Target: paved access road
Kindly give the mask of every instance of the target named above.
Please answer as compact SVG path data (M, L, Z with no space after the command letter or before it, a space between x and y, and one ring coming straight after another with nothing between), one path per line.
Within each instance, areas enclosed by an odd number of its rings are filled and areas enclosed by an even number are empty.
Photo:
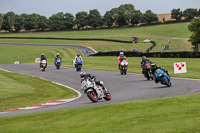
M54 81L71 87L81 92L82 94L81 98L71 102L54 106L49 107L45 107L36 109L21 111L6 113L0 113L0 117L10 116L30 113L47 111L51 110L55 110L69 108L74 108L91 106L98 105L115 103L129 101L158 98L165 97L171 97L175 96L195 93L200 92L200 80L192 80L184 79L172 78L172 87L167 87L160 84L160 83L156 84L152 81L147 81L142 75L138 74L132 74L128 73L127 75L122 75L118 72L109 71L91 70L83 70L88 73L96 75L97 80L103 80L106 88L109 89L112 96L112 101L107 101L103 100L96 103L92 103L82 91L80 88L81 82L80 84L80 80L79 72L75 72L75 68L70 68L62 67L59 71L53 66L48 66L47 70L44 72L41 71L38 64L24 64L16 65L7 64L3 65L0 65L0 68L19 73L22 73L46 79L47 80Z

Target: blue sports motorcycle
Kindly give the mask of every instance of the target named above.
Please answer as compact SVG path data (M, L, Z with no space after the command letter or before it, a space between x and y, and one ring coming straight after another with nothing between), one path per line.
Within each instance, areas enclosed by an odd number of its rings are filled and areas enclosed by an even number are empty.
M62 62L60 61L62 60L58 58L56 61L55 65L57 69L61 69L60 68Z
M79 71L81 71L82 65L82 60L77 60L76 65L76 69L77 73Z
M168 73L166 73L162 70L161 69L157 69L155 72L155 76L160 83L164 85L167 85L169 87L172 85L170 81L170 77L166 74Z

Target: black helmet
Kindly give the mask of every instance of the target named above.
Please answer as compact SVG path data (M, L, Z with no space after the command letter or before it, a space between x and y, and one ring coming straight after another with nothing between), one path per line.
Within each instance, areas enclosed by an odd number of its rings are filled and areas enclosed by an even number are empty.
M157 67L156 63L151 63L151 67L154 69Z
M78 57L81 55L78 53L77 56Z
M142 61L143 61L147 60L146 56L142 56Z
M81 72L80 75L81 78L84 78L86 76L86 72Z

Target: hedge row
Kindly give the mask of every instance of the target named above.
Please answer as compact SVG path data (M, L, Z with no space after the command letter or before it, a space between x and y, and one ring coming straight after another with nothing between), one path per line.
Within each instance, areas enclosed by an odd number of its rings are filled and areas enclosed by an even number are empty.
M156 52L150 53L134 52L128 52L126 51L124 52L125 56L130 57L140 57L144 56L149 57L164 58L200 58L200 52ZM120 51L113 51L111 52L100 52L95 54L89 55L92 56L119 56L119 52L122 52Z

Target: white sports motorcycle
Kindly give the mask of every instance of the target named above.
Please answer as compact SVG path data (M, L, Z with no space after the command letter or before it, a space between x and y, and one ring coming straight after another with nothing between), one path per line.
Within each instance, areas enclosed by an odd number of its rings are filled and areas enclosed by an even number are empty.
M41 62L41 66L40 66L42 71L45 71L45 69L47 65L47 61L46 60L42 60Z
M86 78L88 79L84 79L81 84L81 87L87 95L89 99L93 102L97 102L97 101L102 99L103 98L107 101L111 100L111 95L107 89L105 87L105 93L103 90L101 86L96 84L95 82L90 80L91 79ZM103 84L102 82L101 80L101 84Z
M126 75L128 67L128 63L124 58L123 60L120 64L120 72L122 76L123 74Z

